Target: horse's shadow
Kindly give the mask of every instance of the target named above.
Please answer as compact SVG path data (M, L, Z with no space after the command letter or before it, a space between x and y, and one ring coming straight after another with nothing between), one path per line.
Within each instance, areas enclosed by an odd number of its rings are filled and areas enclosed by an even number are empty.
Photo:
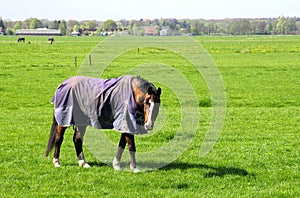
M206 178L219 177L223 177L227 175L246 176L250 175L247 170L235 167L229 166L228 167L222 166L212 166L204 164L191 163L177 162L173 162L169 164L158 169L159 170L166 170L164 171L179 169L183 170L192 169L205 169L209 171L203 175ZM93 161L95 162L89 162L89 164L93 167L100 167L107 166L107 164L99 162ZM151 163L147 162L149 163L140 163L138 164L142 166L140 167L158 167L158 165L156 164Z
M248 171L244 169L239 168L230 166L229 167L221 166L212 166L203 164L191 163L174 162L160 169L162 170L166 170L179 169L183 170L190 169L208 169L206 170L210 171L203 176L207 178L216 177L223 177L227 175L245 176L249 175Z

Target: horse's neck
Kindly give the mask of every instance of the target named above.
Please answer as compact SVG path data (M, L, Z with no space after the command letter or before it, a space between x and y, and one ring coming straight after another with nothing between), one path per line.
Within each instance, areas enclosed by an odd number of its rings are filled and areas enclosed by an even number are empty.
M146 92L140 88L143 86L141 86L141 82L137 82L141 80L137 78L133 78L132 83L132 87L135 101L137 105L143 105L144 103L145 98L146 94Z
M135 88L133 90L135 101L136 104L139 105L143 105L144 103L145 97L145 93L143 93L140 89L136 88Z

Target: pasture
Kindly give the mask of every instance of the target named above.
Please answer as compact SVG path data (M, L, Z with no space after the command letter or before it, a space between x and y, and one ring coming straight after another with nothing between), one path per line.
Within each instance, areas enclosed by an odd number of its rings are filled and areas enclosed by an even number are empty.
M300 36L251 36L240 37L194 37L209 53L222 75L226 93L226 115L223 129L213 149L202 158L198 154L210 123L212 107L208 88L203 78L190 63L172 51L150 47L129 50L113 60L103 73L103 77L114 77L130 72L133 67L154 62L170 66L178 71L189 81L195 92L200 112L199 126L188 148L173 162L161 168L136 174L128 171L129 163L123 162L125 167L123 171L117 172L110 166L100 160L96 153L85 146L84 151L88 162L93 166L89 169L83 169L78 166L72 140L73 132L71 128L67 130L61 152L61 168L53 168L52 155L48 158L44 157L52 119L53 107L50 101L57 85L67 78L78 74L80 64L99 42L104 42L104 37L56 37L52 46L45 37L26 37L26 43L17 43L17 37L0 37L0 104L1 108L0 119L0 187L0 197L175 197L300 197L300 169ZM172 140L180 123L180 102L172 90L157 82L162 88L162 105L167 113L166 120L159 134L136 137L137 152L148 152L165 145ZM99 132L105 134L117 145L119 133L109 131ZM171 69L159 74L167 79ZM74 66L74 57L77 57L78 67ZM124 156L123 160L128 161L128 157Z

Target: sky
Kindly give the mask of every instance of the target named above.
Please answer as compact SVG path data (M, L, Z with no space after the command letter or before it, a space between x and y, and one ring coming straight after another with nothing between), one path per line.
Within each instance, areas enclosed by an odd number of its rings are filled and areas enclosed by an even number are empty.
M213 19L236 18L252 18L277 17L282 16L289 17L300 16L300 0L104 0L53 0L49 1L39 0L9 0L5 2L5 8L0 10L0 17L6 20L25 20L29 18L33 18L55 20L93 20L104 21L109 19L118 20L125 19L129 20L170 18L185 19Z

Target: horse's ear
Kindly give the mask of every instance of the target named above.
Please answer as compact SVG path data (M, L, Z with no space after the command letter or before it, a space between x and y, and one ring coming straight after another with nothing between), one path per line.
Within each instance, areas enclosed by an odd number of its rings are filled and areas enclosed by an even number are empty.
M161 95L161 89L162 88L158 87L157 92L158 95Z
M148 95L154 94L154 92L151 86L150 86L147 91Z

